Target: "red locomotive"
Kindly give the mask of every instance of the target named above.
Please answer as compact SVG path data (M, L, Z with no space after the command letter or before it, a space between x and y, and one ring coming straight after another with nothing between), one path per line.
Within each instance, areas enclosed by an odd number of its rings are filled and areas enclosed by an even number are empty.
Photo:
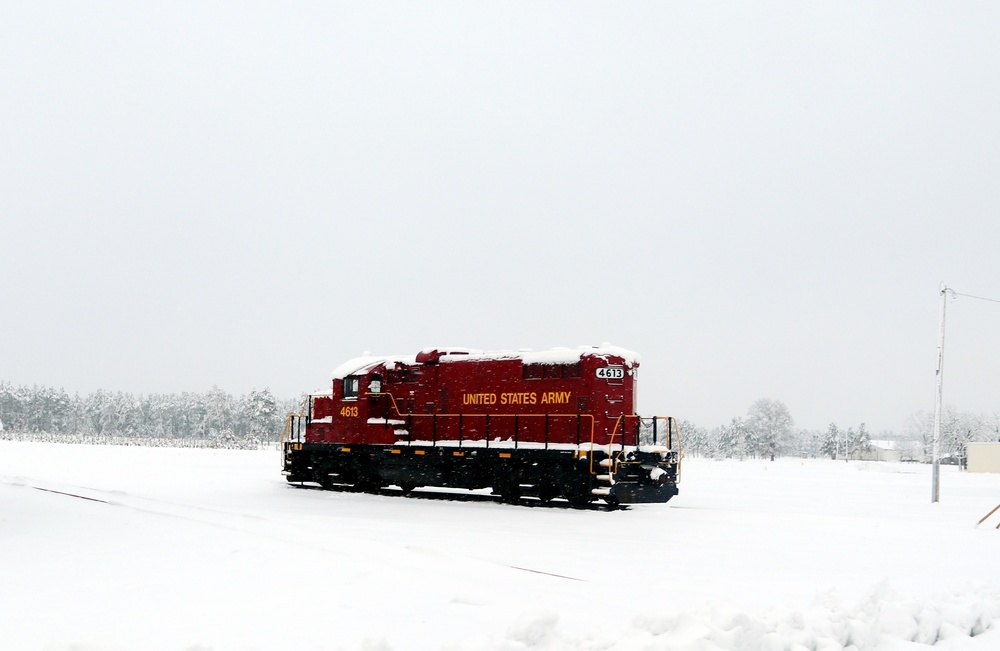
M407 493L419 486L477 489L490 487L506 501L515 502L524 494L544 500L563 498L578 506L600 497L609 503L665 502L677 494L681 451L675 420L670 417L641 418L635 414L638 355L618 347L606 346L536 352L488 352L454 348L426 349L414 356L357 358L339 366L333 373L332 391L309 395L307 414L290 416L283 436L284 472L289 482L315 482L328 489L341 484L368 491L395 484Z

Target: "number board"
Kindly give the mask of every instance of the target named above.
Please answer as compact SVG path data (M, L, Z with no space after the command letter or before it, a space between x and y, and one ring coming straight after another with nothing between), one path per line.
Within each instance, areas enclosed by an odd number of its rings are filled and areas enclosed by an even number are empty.
M596 374L599 379L604 379L608 380L615 379L623 379L625 375L624 368L620 366L610 366L596 369Z

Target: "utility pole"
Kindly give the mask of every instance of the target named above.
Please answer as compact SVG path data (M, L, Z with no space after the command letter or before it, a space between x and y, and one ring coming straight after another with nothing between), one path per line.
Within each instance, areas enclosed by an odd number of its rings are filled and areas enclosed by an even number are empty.
M936 391L932 450L932 503L939 503L940 493L940 439L943 385L943 372L945 333L946 300L948 292L952 291L942 281L940 285L941 305L938 356L938 362L936 374Z
M942 282L940 286L941 304L936 393L933 435L932 468L932 503L938 502L940 495L940 445L943 387L943 374L945 331L945 324L947 297L950 293L953 298L960 296L995 303L1000 303L1000 299L989 298L981 296L960 293L948 287Z

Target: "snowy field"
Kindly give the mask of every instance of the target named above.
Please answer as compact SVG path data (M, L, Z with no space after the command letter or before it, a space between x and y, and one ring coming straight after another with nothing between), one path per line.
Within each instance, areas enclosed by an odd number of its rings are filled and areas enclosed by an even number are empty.
M276 451L187 450L0 442L0 649L58 651L389 650L584 649L682 651L829 651L846 648L910 651L929 648L986 651L1000 647L1000 514L978 528L974 523L1000 501L1000 475L974 475L943 467L941 504L931 505L929 466L785 459L774 462L687 459L679 496L666 505L640 505L617 511L503 505L480 493L457 501L419 490L411 498L299 489L283 482Z

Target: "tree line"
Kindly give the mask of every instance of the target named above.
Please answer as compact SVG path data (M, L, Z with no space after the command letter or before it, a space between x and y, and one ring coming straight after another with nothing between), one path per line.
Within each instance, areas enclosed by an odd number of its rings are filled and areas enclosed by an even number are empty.
M942 457L964 466L966 459L966 445L971 442L1000 442L1000 411L989 414L966 412L962 412L951 406L946 406L942 409L940 429L940 447ZM933 443L934 414L921 411L909 416L902 439L916 442L929 452Z
M787 406L779 400L761 399L753 403L745 416L734 416L729 422L711 429L683 420L679 423L682 443L686 454L723 458L772 458L797 453L799 446L794 428L794 421Z
M234 396L216 386L204 393L140 394L99 390L84 396L68 394L65 390L41 386L24 387L0 381L0 436L7 438L22 437L56 440L114 440L118 442L175 441L182 445L198 442L223 447L245 447L279 439L286 414L297 410L301 400L278 400L269 389L253 390L243 396Z
M864 423L844 429L834 422L825 430L796 429L789 409L780 400L760 399L753 403L745 416L736 416L724 424L710 429L682 419L679 425L685 454L721 458L772 458L782 456L825 457L847 459L862 459L872 452L875 442L889 441L904 460L930 461L933 439L933 415L921 411L913 414L901 432L882 431L874 438ZM980 414L961 412L953 407L943 409L941 422L940 451L942 459L961 465L965 464L967 443L1000 441L1000 413Z

